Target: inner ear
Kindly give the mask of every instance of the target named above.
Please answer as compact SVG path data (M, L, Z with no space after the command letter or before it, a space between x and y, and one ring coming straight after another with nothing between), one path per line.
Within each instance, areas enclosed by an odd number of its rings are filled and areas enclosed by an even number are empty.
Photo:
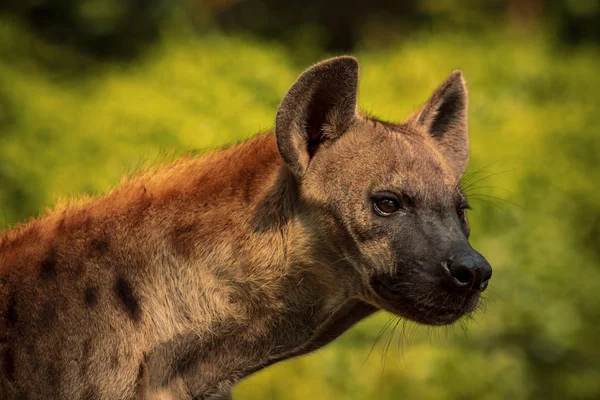
M315 92L307 108L306 123L305 129L307 136L307 148L310 158L312 158L316 152L320 144L325 138L327 129L326 125L327 121L327 115L331 110L333 102L329 95L330 92L325 88L318 88Z
M450 131L456 124L460 124L463 110L466 110L466 97L461 85L455 85L448 88L444 93L439 102L437 102L437 108L434 113L429 129L429 133L434 137L441 139L443 135Z
M296 177L301 178L320 147L327 141L336 139L350 128L356 117L356 111L358 76L358 64L355 58L343 56L324 61L310 68L302 74L289 90L277 111L276 124L277 145L282 158Z
M467 116L468 100L466 87L461 71L454 71L446 81L436 89L425 105L417 115L416 124L419 129L423 129L434 139L442 153L454 170L457 176L461 176L465 171L468 161L468 125Z

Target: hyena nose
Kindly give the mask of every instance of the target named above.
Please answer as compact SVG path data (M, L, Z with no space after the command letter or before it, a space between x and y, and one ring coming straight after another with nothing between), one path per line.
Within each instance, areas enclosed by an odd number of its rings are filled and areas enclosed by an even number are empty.
M492 268L485 258L480 254L474 250L470 252L461 254L449 261L442 264L446 272L448 282L452 288L460 290L473 290L484 291L487 287L492 275Z

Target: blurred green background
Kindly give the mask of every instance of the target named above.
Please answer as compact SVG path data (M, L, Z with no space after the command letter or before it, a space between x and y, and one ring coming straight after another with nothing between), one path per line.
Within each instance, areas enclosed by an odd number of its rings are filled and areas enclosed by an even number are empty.
M492 263L495 275L486 294L486 312L450 328L429 328L392 320L383 312L361 323L331 345L311 355L276 365L251 377L234 389L235 399L600 399L600 0L387 1L183 0L4 0L0 8L0 229L39 214L62 196L103 193L127 173L146 162L231 143L272 127L278 103L299 72L316 60L342 53L356 54L361 64L360 107L388 120L400 121L420 106L453 69L463 69L470 92L471 160L468 179L473 243Z

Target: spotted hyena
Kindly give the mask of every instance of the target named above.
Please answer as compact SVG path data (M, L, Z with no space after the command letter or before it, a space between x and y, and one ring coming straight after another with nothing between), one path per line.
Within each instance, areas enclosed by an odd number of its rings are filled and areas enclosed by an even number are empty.
M468 161L467 92L461 72L454 72L433 94L426 104L404 123L391 124L357 112L358 62L352 57L338 57L317 64L303 73L290 89L277 110L275 132L261 135L230 148L216 151L197 158L188 157L128 180L107 195L87 202L62 207L5 233L0 240L0 399L202 399L227 397L231 386L253 372L284 359L307 353L329 343L358 321L381 309L421 323L435 325L450 324L473 310L492 273L488 262L468 244L469 228L465 214L468 207L459 183Z

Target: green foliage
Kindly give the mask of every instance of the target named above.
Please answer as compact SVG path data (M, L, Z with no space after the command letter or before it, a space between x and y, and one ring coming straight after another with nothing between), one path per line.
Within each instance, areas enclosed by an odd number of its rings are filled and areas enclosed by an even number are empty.
M488 399L593 399L600 398L600 191L596 188L600 178L600 112L599 52L594 47L561 52L552 47L547 37L525 37L501 31L476 37L421 35L384 51L358 50L361 65L360 106L388 120L401 120L415 110L453 69L462 68L470 91L471 164L465 182L474 209L470 214L474 244L495 266L484 313L477 314L464 331L460 325L446 329L431 329L393 320L372 348L390 316L382 313L361 323L333 344L315 354L276 365L244 381L233 393L239 399ZM199 37L165 34L165 39L142 59L133 64L93 64L64 48L45 45L16 25L1 20L0 31L0 209L6 218L0 224L9 226L39 212L60 197L81 193L100 193L119 182L121 176L145 162L234 142L271 127L278 102L300 70L287 50L253 40L215 34ZM85 67L82 73L47 67L67 59ZM388 336L396 325L395 337Z

